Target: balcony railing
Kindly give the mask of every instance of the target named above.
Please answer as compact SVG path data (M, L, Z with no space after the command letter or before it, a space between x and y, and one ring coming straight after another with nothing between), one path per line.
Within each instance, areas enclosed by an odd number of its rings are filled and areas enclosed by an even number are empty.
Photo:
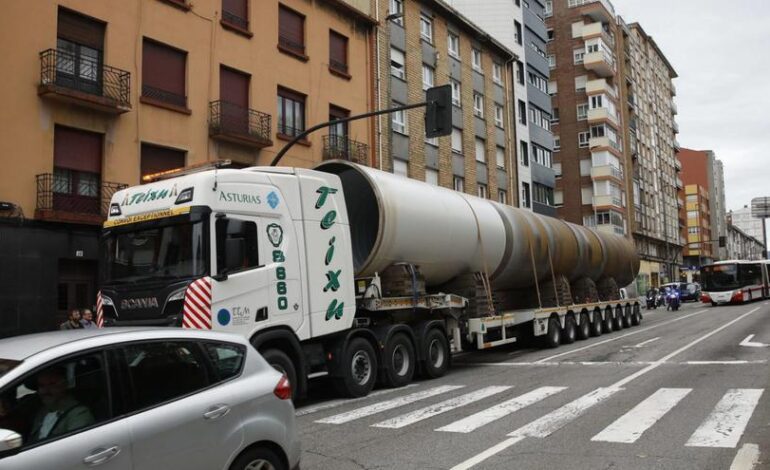
M89 223L100 223L107 217L111 199L115 192L128 187L128 185L120 183L81 179L80 181L53 173L44 173L36 176L37 184L37 194L36 215L41 218L54 220Z
M271 131L271 116L262 112L240 106L236 104L221 100L209 103L209 133L212 138L233 142L257 148L272 146Z
M48 49L40 53L41 72L38 94L43 95L49 95L66 101L73 102L95 109L116 114L130 111L130 72L103 64L100 57L89 57L84 55L56 49Z
M368 164L368 145L351 139L346 136L331 134L323 137L323 160L336 159L342 159L365 165Z

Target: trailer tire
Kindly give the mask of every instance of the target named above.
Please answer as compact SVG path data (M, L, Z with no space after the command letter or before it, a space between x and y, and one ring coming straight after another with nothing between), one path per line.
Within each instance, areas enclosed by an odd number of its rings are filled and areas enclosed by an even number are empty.
M410 383L414 375L416 358L413 344L407 336L403 333L396 333L389 338L385 346L382 357L382 364L380 378L382 384L387 387L394 388L400 387Z
M564 328L561 334L563 344L571 344L575 342L577 335L577 328L574 317L571 314L566 316L564 324Z
M292 396L292 400L296 399L298 386L296 368L295 366L287 354L278 349L270 348L260 353L268 364L286 377L290 384Z
M553 317L548 320L548 331L544 337L544 341L545 345L549 348L557 348L561 343L561 328L558 319Z
M591 326L588 313L583 311L580 315L580 324L578 328L578 339L583 340L588 339L591 335Z
M610 311L605 310L605 314L604 319L602 324L604 333L609 333L613 332L614 328L613 329L614 323L611 309Z
M623 329L624 326L623 323L622 315L622 311L619 312L618 309L614 309L616 310L613 310L614 315L613 318L613 328L615 331L619 331Z
M624 328L629 328L633 325L632 318L631 309L630 305L626 305L622 310L623 314L623 324Z
M593 312L591 326L591 335L595 337L601 336L603 332L602 319L600 311L597 310Z
M423 346L421 366L422 374L427 378L433 379L441 377L445 374L449 367L450 355L448 339L442 330L438 328L431 328L426 333L422 343Z
M377 377L377 357L374 348L370 342L361 337L355 337L350 340L346 347L340 362L341 374L334 381L334 385L336 389L340 394L348 397L355 398L366 396L374 387Z

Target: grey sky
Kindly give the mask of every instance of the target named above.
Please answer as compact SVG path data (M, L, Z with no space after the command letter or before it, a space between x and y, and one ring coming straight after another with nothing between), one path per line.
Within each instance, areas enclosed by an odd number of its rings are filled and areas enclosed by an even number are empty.
M770 196L770 126L768 122L770 106L770 55L766 49L770 43L770 1L762 0L612 0L617 12L627 23L639 22L648 34L654 38L679 75L674 82L677 88L678 123L680 127L679 142L684 147L700 150L711 149L724 162L725 172L727 209L736 209L750 203L751 197Z

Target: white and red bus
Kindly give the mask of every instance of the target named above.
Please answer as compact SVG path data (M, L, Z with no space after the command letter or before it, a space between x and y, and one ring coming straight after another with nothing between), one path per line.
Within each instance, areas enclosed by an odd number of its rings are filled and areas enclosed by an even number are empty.
M770 279L768 271L770 267L770 261L766 260L757 261L737 260L728 260L701 267L702 302L709 303L713 305L735 303L739 304L770 297Z

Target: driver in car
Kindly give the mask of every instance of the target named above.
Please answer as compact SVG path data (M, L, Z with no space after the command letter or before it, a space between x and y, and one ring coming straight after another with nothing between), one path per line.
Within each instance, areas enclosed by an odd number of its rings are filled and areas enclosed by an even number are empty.
M67 378L66 369L62 367L52 367L42 371L37 377L37 390L41 405L34 418L31 432L29 438L29 442L35 442L83 428L94 423L94 418L89 408L78 402L70 393L67 386Z

